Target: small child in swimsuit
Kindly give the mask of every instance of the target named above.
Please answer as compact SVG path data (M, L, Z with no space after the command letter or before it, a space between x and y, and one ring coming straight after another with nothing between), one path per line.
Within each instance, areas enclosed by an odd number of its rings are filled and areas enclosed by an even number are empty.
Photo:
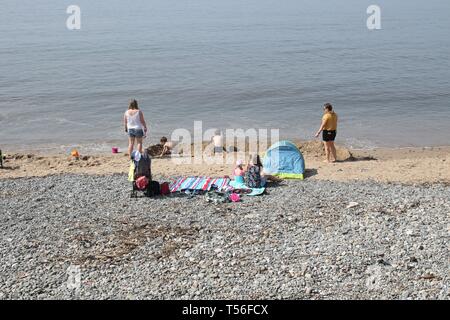
M243 168L243 161L241 160L237 160L235 169L234 170L234 176L244 176L245 172Z
M245 171L243 167L243 161L241 160L237 160L235 169L234 169L233 173L235 180L239 182L244 183L244 179Z
M162 157L166 155L171 155L174 145L172 141L167 141L169 140L165 137L163 137L160 139L160 143L163 147L162 154L161 152L160 157Z

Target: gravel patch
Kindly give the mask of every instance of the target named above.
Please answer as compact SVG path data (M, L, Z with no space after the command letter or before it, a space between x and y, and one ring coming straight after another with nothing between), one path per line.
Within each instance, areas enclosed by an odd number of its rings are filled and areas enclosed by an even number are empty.
M124 175L101 176L61 175L0 181L0 299L396 299L449 299L449 245L450 187L445 185L413 186L367 182L287 181L268 189L269 194L259 197L245 197L243 202L216 205L209 203L201 196L191 199L181 196L129 199L130 186Z

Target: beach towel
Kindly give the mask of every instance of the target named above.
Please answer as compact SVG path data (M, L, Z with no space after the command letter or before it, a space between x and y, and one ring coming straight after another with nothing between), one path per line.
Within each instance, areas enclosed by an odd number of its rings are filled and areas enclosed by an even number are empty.
M246 184L239 181L231 181L229 184L233 189L238 190L251 190L251 192L249 193L244 194L250 196L255 196L263 194L265 191L265 187L257 188L251 188L245 185Z
M212 186L214 185L218 188L216 190L220 192L225 192L231 189L229 186L231 180L228 178L222 178L200 177L181 177L172 182L169 187L171 193L180 192L188 190L195 191L203 191L205 192L210 191Z

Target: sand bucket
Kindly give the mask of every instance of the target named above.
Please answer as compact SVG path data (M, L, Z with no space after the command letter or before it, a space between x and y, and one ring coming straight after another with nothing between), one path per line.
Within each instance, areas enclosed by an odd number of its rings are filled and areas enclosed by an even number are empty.
M71 156L78 159L80 156L80 155L77 149L73 149L71 152Z
M119 148L117 147L112 147L112 152L113 154L117 154L119 152Z

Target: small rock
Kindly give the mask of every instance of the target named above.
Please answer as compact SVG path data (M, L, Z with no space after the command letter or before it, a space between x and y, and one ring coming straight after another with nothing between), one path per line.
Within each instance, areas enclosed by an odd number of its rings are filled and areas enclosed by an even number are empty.
M353 208L359 206L359 203L355 202L350 202L347 206L346 208L348 209Z

